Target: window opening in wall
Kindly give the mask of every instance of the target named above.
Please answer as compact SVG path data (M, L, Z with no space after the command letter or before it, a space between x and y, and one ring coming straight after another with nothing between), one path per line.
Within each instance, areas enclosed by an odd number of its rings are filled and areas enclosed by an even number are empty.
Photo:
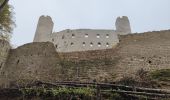
M1 72L1 75L4 75L5 73L6 72Z
M85 42L83 42L83 46L85 46Z
M106 43L106 47L109 47L109 43Z
M71 42L71 46L75 45L73 44L75 43Z
M64 35L63 34L62 39L64 39Z
M99 38L100 38L100 35L98 33L96 37Z
M21 61L17 60L17 64L19 64L19 62Z
M88 38L88 34L85 34L85 38Z
M91 41L90 46L91 47L93 47L93 43Z
M72 34L72 38L75 38L75 34Z
M52 42L54 42L54 39L52 37Z
M2 67L3 63L1 63L0 65L0 69Z
M106 38L109 38L109 34L106 34Z
M58 45L56 43L55 47L58 48Z
M98 47L101 47L101 43L99 41L98 43Z

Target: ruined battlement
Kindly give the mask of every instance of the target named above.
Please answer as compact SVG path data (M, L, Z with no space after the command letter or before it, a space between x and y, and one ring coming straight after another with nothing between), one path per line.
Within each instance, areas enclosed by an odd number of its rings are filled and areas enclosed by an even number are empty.
M112 30L94 29L79 29L73 30L69 29L58 32L52 32L53 28L53 23L52 19L48 16L47 17L43 16L41 16L38 23L36 33L35 32L34 42L52 42L55 46L57 52L62 52L64 53L69 52L84 51L95 50L99 50L110 49L116 46L119 42L118 35L125 35L131 33L131 29L130 24L128 17L124 16L122 17L118 17L115 24L116 26L116 30Z

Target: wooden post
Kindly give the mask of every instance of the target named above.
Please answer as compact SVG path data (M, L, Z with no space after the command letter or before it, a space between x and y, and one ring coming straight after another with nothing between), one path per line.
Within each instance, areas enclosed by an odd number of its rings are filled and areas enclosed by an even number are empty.
M97 85L97 93L96 91L97 96L97 100L101 100L101 92L100 94L101 90L100 92L100 87L101 86Z

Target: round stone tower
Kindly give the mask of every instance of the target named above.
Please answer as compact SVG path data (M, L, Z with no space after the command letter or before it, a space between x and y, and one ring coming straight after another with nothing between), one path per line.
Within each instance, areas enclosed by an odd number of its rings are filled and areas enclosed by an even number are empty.
M32 42L43 42L47 41L48 37L49 36L47 35L52 33L54 23L53 22L50 16L41 16L39 19L36 31L34 38L34 41Z
M118 17L115 24L116 26L116 31L121 35L125 35L131 33L131 29L129 20L127 16L121 16L123 17Z

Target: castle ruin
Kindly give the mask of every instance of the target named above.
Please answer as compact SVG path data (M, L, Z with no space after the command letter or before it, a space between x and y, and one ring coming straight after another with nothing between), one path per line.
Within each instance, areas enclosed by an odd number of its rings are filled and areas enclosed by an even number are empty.
M145 71L152 71L162 69L170 69L170 30L157 31L141 33L137 33L127 34L131 32L130 27L120 27L121 25L130 22L118 21L123 18L118 18L116 26L117 31L99 30L65 30L61 32L56 33L52 33L52 28L53 24L51 18L42 16L39 20L47 19L39 22L37 30L35 36L34 42L26 44L15 49L11 49L10 44L4 40L0 40L0 87L7 87L12 85L10 84L17 84L20 82L27 82L40 81L47 82L66 81L70 81L91 82L95 80L98 82L113 82L119 80L125 76L131 77L132 76L136 76L136 72L142 69ZM102 44L108 41L109 43L118 44L113 48L106 48L106 46L102 48ZM64 45L64 41L70 45L71 42L74 42L72 48L66 47ZM87 50L82 49L83 44L82 43L83 41L88 42L84 44L88 46ZM97 46L96 47L98 40L102 40L104 38L101 42L101 49ZM92 47L90 46L90 42L94 39L95 40ZM45 22L51 20L50 24L45 24ZM109 38L106 38L107 34L109 34ZM99 39L97 36L100 32ZM85 37L87 33L89 37ZM75 45L79 43L82 45ZM93 46L96 49L92 49ZM83 36L79 38L78 36ZM57 42L59 44L56 46ZM51 28L46 27L50 26ZM122 30L123 32L118 31ZM63 34L64 38L62 39Z
M118 17L115 24L116 28L116 30L111 30L93 29L83 29L69 30L71 29L64 30L60 32L52 32L54 23L53 22L50 16L41 16L39 19L35 35L34 40L34 42L52 42L55 46L57 52L69 52L82 51L95 50L110 49L114 47L118 43L119 43L118 35L125 35L131 33L131 29L130 24L128 17L124 16L122 17Z

